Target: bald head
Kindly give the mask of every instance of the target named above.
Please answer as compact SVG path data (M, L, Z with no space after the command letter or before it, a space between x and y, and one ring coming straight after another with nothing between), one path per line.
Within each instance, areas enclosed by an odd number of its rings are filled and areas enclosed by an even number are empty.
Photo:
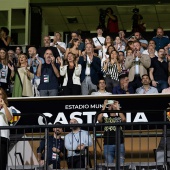
M29 55L32 59L33 58L37 55L36 54L37 51L35 47L30 47L28 50Z

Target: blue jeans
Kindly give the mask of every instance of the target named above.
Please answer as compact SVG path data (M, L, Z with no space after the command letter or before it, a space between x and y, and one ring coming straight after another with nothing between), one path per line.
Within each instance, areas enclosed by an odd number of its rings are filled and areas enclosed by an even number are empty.
M160 81L156 81L158 82L157 87L156 87L159 93L161 93L163 89L168 88L168 84L167 81L162 80L158 80Z
M116 149L116 145L104 145L104 151L105 163L113 163L114 161ZM120 164L123 164L124 163L125 155L125 149L124 144L120 144Z

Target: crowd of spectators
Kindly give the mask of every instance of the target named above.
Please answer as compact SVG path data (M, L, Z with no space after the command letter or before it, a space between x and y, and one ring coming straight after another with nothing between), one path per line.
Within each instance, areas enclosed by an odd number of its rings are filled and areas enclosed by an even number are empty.
M8 96L19 97L49 96L66 95L86 95L95 94L98 90L99 80L104 80L106 84L105 90L110 94L135 94L169 93L169 89L170 57L170 40L168 36L164 35L164 31L162 27L157 28L156 36L151 39L144 39L140 32L136 32L131 36L127 38L124 31L120 31L114 39L111 34L103 36L103 31L101 27L98 27L96 31L96 36L92 38L87 37L83 40L79 32L75 31L71 33L71 39L68 44L62 41L62 35L57 31L52 42L49 36L44 36L44 45L37 49L31 46L28 50L28 54L23 54L21 46L17 46L14 52L11 48L9 47L11 38L8 35L10 31L6 28L2 27L0 33L0 86L7 92Z

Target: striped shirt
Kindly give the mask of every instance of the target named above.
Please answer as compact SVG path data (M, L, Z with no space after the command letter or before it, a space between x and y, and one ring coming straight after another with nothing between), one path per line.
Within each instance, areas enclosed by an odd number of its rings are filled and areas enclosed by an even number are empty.
M119 81L119 77L118 79L120 73L122 72L122 67L120 63L121 71L120 72L118 71L117 64L111 64L109 61L107 65L107 70L104 70L104 66L102 69L103 75L105 77L112 77L110 78L118 81Z

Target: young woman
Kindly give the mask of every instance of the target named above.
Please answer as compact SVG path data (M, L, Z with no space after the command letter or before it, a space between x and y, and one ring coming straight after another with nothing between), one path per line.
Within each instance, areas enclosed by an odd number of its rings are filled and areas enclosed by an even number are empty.
M4 27L1 27L0 32L0 48L4 48L8 50L9 49L9 45L11 41L11 37L9 36L9 32L8 28Z
M21 54L18 59L18 67L15 72L15 76L14 87L12 95L12 97L31 97L35 96L33 95L32 86L31 80L32 80L34 76L32 67L27 67L28 63L27 62L27 56L25 54Z
M66 61L68 57L68 53L70 52L76 55L77 59L81 54L81 50L78 49L80 43L79 39L73 39L71 43L71 47L66 49L66 52L64 58Z
M104 113L100 113L97 119L99 123L112 123L112 125L104 127L104 152L105 162L108 163L114 163L114 159L116 155L116 131L117 129L115 125L114 127L114 123L117 123L126 122L126 119L123 113L107 113L108 117L106 117L105 118ZM102 110L106 110L106 106L108 105L108 110L120 110L120 106L118 101L112 100L105 100L103 106ZM124 163L125 155L124 140L123 136L123 132L121 129L120 134L120 164L122 164Z
M68 65L64 65L63 67L63 62L60 58L60 64L61 62L60 69L60 75L63 76L64 76L63 89L63 95L80 95L81 90L81 86L80 79L81 69L82 69L80 64L78 64L78 61L74 53L69 52L68 54L68 58L67 59Z
M115 45L114 46L117 51L125 51L125 46L123 45L121 40L119 36L118 35L115 39Z
M115 50L113 50L109 56L109 59L105 61L102 68L103 76L105 77L106 85L106 89L107 91L112 93L113 87L117 86L119 84L119 80L118 77L122 70L121 65L118 61L118 52Z
M12 120L12 109L6 106L8 106L7 96L4 90L0 86L0 126L8 126L8 122ZM0 130L0 159L1 157L0 162L0 170L5 170L6 168L8 157L9 138L9 130Z
M10 91L11 80L14 76L14 66L9 64L9 61L7 51L5 48L0 48L0 61L2 65L2 68L0 70L0 83L2 88L4 89L8 96L12 95L10 93Z

